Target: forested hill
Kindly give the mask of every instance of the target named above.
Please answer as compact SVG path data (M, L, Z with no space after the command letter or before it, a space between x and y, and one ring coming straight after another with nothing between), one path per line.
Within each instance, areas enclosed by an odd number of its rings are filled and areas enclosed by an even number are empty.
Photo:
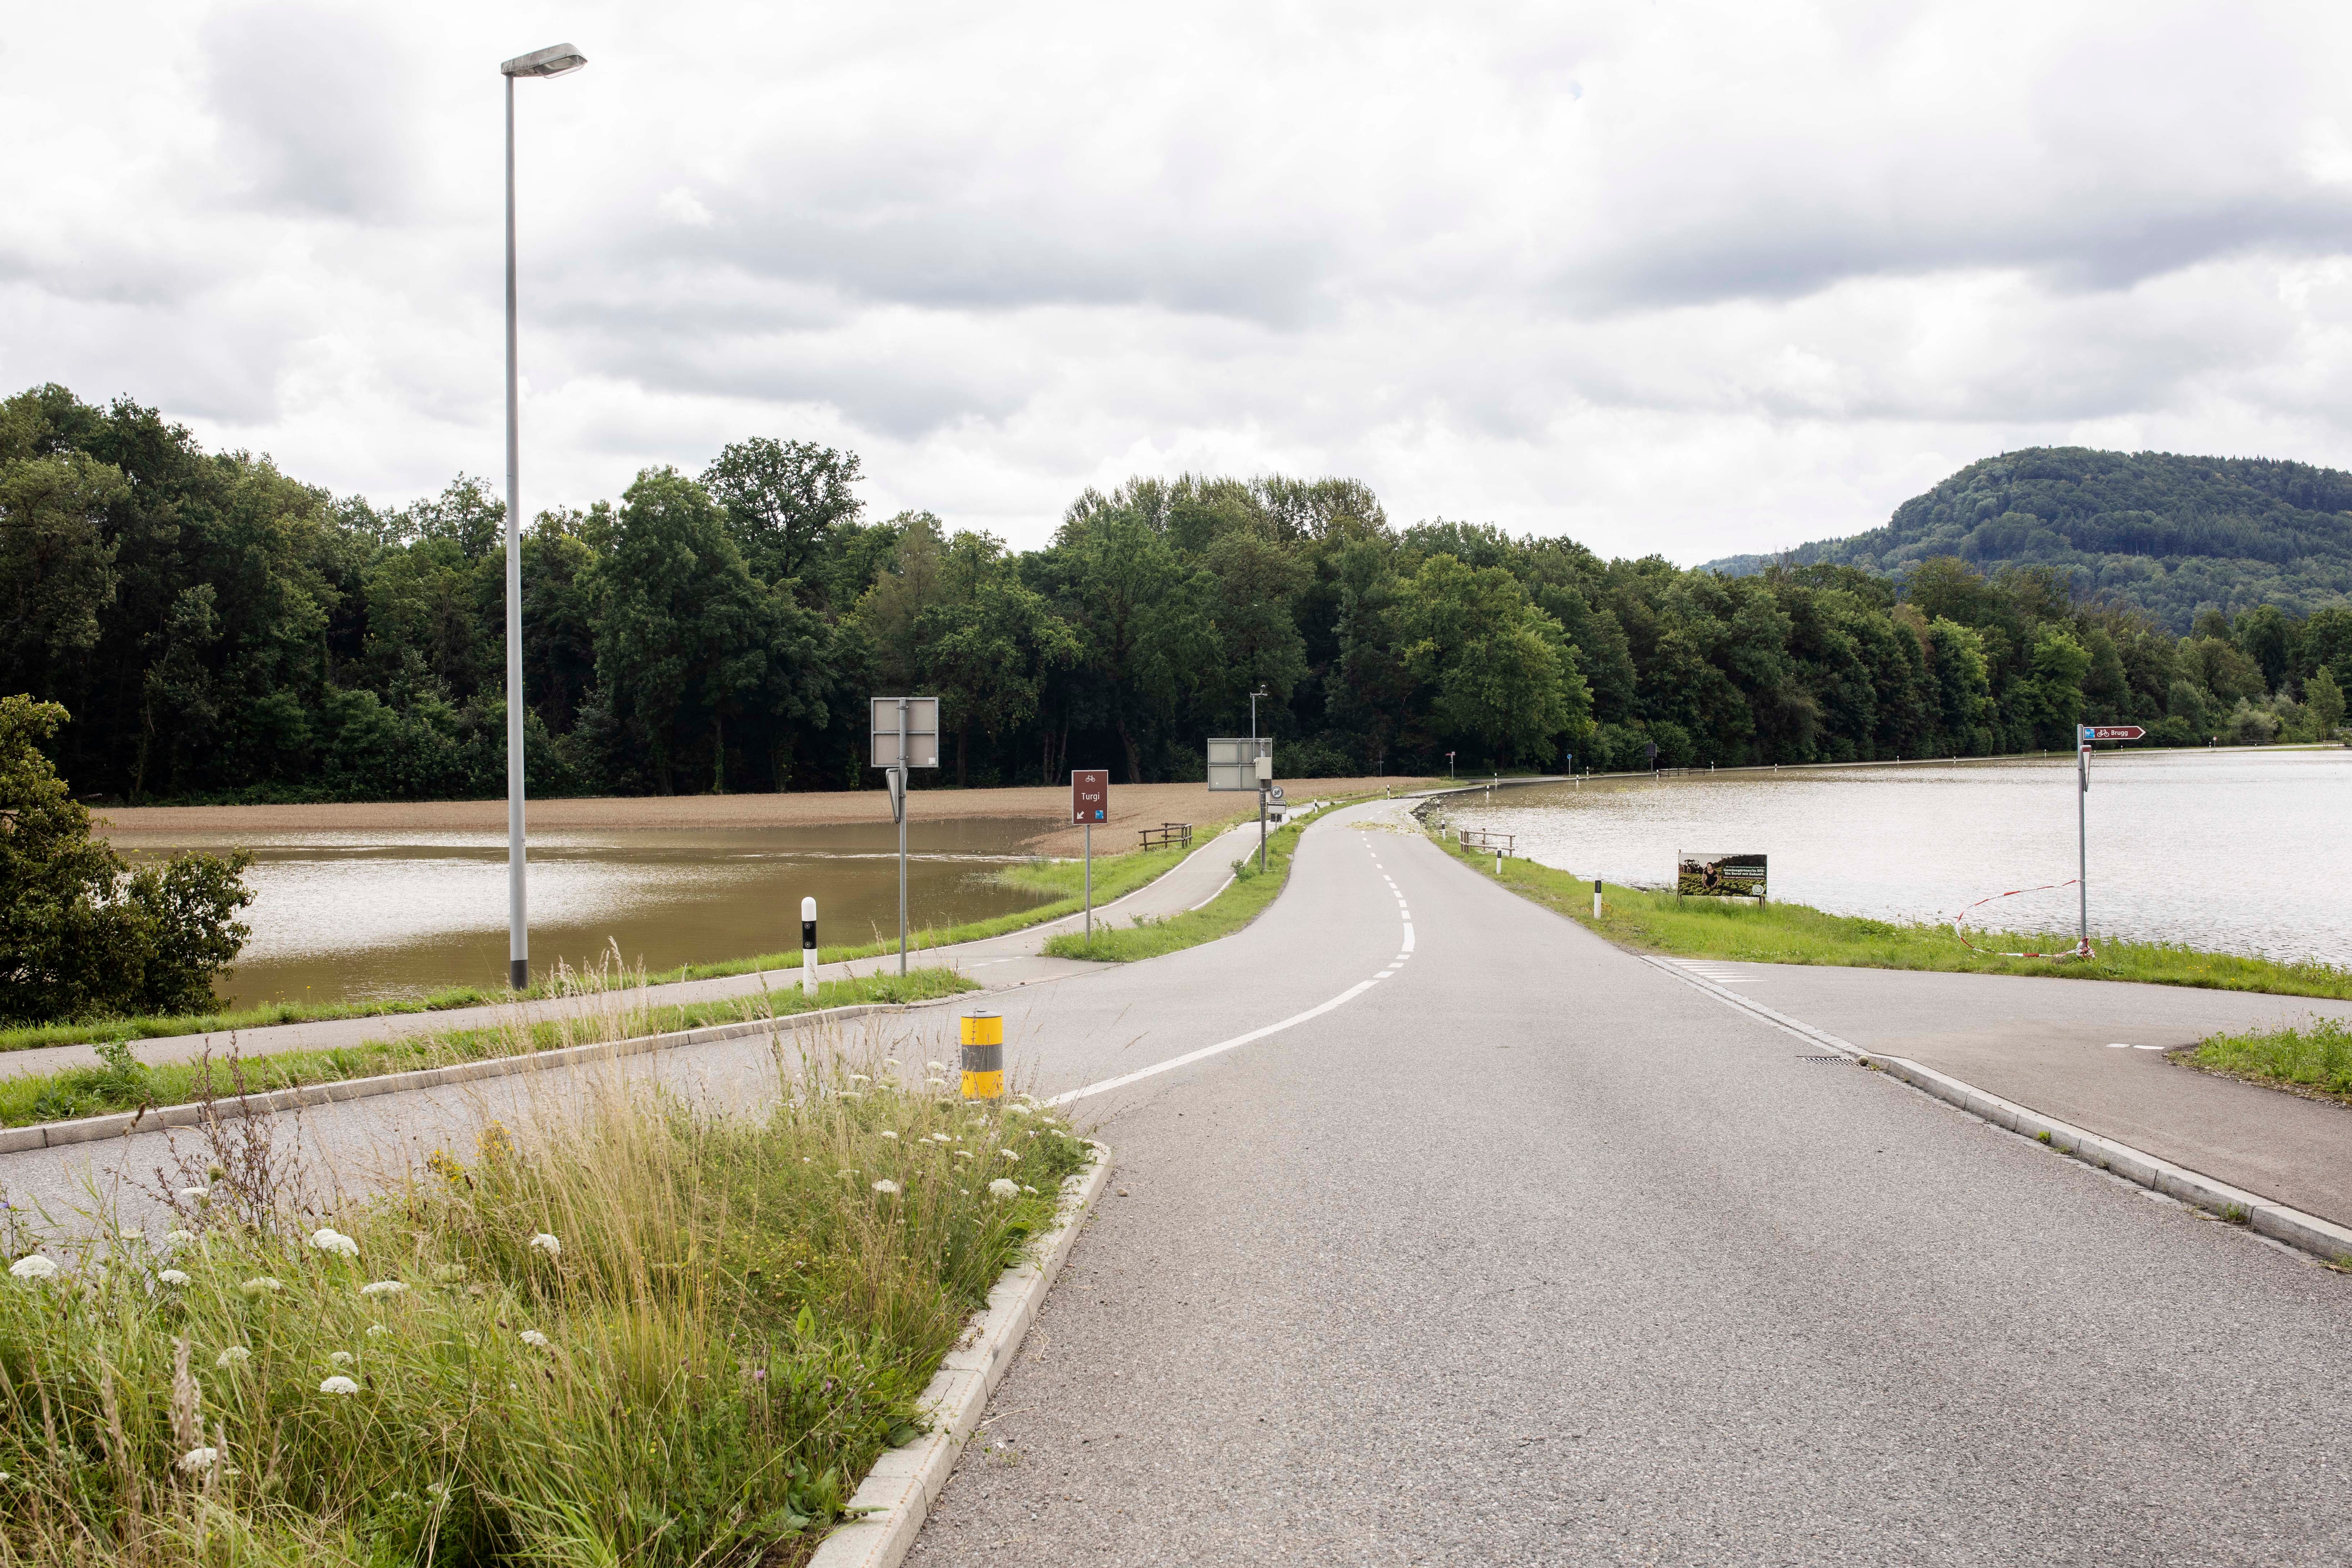
M2287 461L2048 447L2011 452L1967 467L1897 508L1886 526L1858 535L1805 544L1785 558L1794 563L1850 564L1892 574L1934 556L1958 556L1989 573L2011 564L2063 568L2077 593L2137 605L2176 634L2189 632L2200 608L2232 614L2265 603L2297 614L2345 603L2352 591L2352 473ZM1745 575L1780 557L1738 555L1702 568Z

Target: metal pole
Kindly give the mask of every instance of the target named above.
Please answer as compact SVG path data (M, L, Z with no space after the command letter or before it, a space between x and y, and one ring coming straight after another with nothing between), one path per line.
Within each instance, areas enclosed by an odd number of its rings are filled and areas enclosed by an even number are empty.
M529 981L526 888L520 554L519 474L519 383L517 321L514 77L506 76L506 446L507 466L506 569L506 693L509 787L509 867L510 986L517 991L527 988Z
M1084 858L1085 939L1089 947L1091 942L1091 816L1084 826Z
M2078 734L2078 904L2079 921L2078 954L2087 955L2090 951L2087 937L2087 767L2089 753L2089 745L2081 742Z
M898 826L898 973L903 979L907 969L908 847L907 818L908 807L908 798L910 775L908 768L908 702L902 697L898 702L898 730L899 811Z
M1267 836L1267 792L1265 784L1261 782L1260 791L1261 860L1261 872L1265 871L1267 861L1266 839Z

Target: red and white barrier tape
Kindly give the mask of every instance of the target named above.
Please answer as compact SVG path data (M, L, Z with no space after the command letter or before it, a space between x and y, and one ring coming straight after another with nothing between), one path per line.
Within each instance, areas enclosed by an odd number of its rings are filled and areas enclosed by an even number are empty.
M1961 926L1969 913L1982 905L2025 893L2056 889L2076 885L2079 879L2071 879L2060 883L2009 891L1979 900L1967 907L1956 916L1952 923L1956 937L1973 951L1990 956L2044 959L2053 961L2094 958L2095 954L2086 938L2080 940L2075 949L2052 952L1996 952L1978 947L1966 937Z

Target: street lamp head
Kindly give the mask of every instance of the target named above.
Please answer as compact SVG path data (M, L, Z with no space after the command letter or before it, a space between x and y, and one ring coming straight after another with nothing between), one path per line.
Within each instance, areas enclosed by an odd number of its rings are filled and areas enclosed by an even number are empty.
M540 49L504 62L500 66L501 73L508 77L546 78L566 74L582 68L588 62L573 45L566 43Z

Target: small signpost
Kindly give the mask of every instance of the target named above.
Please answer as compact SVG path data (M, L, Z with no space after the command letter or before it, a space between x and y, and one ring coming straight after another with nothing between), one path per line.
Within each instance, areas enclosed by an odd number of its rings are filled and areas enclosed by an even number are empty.
M885 769L898 839L898 965L901 977L906 973L908 856L906 816L907 771L912 767L939 767L939 700L935 697L877 697L870 699L869 765Z
M1091 943L1091 826L1097 822L1107 822L1108 779L1108 770L1075 770L1071 773L1072 820L1084 826L1084 889L1086 942Z
M2078 764L2078 957L2092 957L2087 931L2087 808L2088 763L2095 741L2136 741L2144 738L2146 731L2140 726L2099 726L2079 725Z

